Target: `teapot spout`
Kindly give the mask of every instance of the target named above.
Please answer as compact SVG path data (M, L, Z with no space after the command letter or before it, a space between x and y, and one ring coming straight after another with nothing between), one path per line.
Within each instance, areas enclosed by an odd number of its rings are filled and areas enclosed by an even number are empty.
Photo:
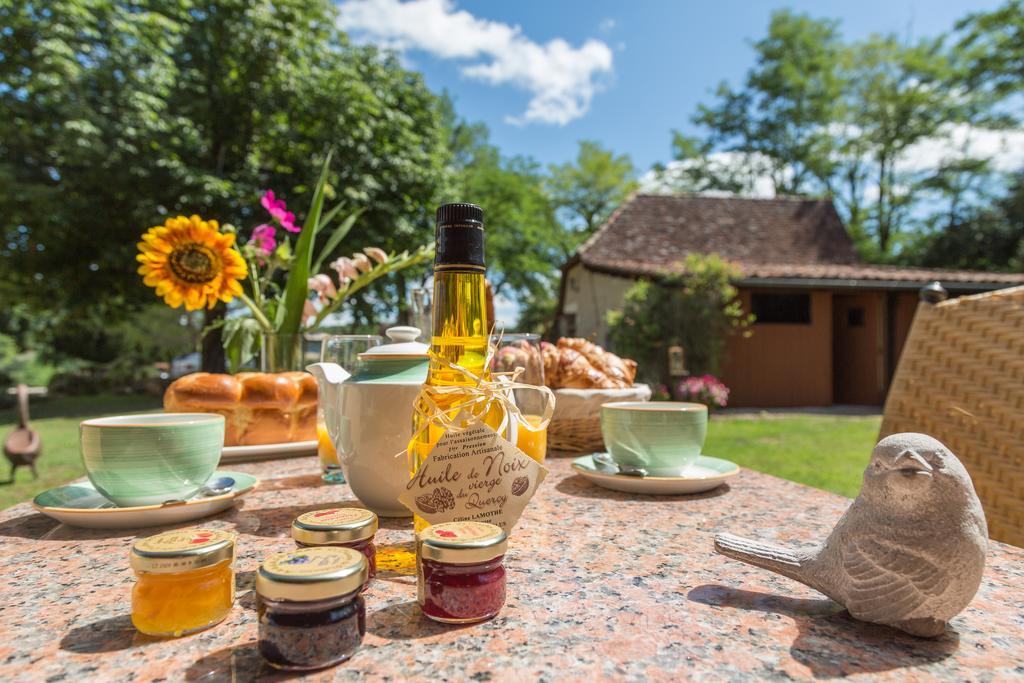
M336 443L340 428L340 387L351 375L338 364L321 362L309 365L305 369L316 378L318 384L320 408L332 443Z

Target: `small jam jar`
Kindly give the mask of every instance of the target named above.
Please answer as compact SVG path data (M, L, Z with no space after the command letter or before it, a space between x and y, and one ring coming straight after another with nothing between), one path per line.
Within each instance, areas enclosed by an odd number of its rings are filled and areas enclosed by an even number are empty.
M233 607L235 582L232 567L235 549L235 535L221 530L197 529L183 529L163 533L139 540L132 545L130 563L138 578L132 592L131 620L140 632L154 636L181 636L207 628L223 620Z
M258 618L258 649L265 660L273 667L284 670L303 671L325 668L349 659L359 646L365 633L365 603L360 593L368 572L366 559L362 553L349 548L334 546L301 549L272 555L264 561L257 574L255 582Z
M329 508L305 513L294 520L291 530L292 537L299 547L312 547L333 545L351 548L360 552L365 556L368 564L368 577L364 591L376 574L376 550L374 539L378 526L378 517L372 511L360 508Z
M418 554L418 600L424 614L434 621L462 624L483 621L497 615L504 603L506 591L506 573L502 562L507 546L507 535L500 527L486 523L464 521L438 524L427 527L419 533L417 546Z

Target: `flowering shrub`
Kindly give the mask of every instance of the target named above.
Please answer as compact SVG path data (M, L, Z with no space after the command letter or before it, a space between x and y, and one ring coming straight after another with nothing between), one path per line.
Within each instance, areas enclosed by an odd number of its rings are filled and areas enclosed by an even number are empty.
M729 395L729 389L719 380L710 374L701 376L693 376L682 379L676 387L676 400L705 404L710 410L726 407Z

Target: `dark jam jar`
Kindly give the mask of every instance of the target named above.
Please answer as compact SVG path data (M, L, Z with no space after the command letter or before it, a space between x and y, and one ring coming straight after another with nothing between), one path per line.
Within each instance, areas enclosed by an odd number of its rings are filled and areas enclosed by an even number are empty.
M367 576L367 563L363 553L347 548L328 546L303 549L272 555L264 561L257 574L255 585L257 595L258 627L258 649L265 660L273 667L284 670L305 671L328 667L349 659L357 650L365 633L365 604L360 593Z
M371 511L360 508L329 508L305 513L293 521L291 535L299 547L313 547L334 545L351 548L360 552L365 556L368 564L368 577L364 590L376 573L376 552L374 537L378 527L378 516Z
M451 522L429 526L418 534L418 600L424 615L438 622L464 624L482 621L496 616L504 604L506 591L506 574L503 564L507 543L507 535L499 526L477 522Z

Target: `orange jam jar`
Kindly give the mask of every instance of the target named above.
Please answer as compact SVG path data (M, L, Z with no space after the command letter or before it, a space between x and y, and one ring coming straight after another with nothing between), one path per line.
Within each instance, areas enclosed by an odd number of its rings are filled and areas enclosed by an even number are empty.
M159 534L135 542L131 548L130 562L137 578L132 594L131 620L140 632L154 636L177 637L202 630L220 622L229 614L234 601L234 575L232 567L235 550L235 536L227 531L203 529L182 529Z
M329 508L305 513L294 520L291 529L291 535L299 547L340 546L350 548L363 554L368 564L368 576L364 591L376 574L376 550L374 539L379 524L377 515L371 511L361 508Z

